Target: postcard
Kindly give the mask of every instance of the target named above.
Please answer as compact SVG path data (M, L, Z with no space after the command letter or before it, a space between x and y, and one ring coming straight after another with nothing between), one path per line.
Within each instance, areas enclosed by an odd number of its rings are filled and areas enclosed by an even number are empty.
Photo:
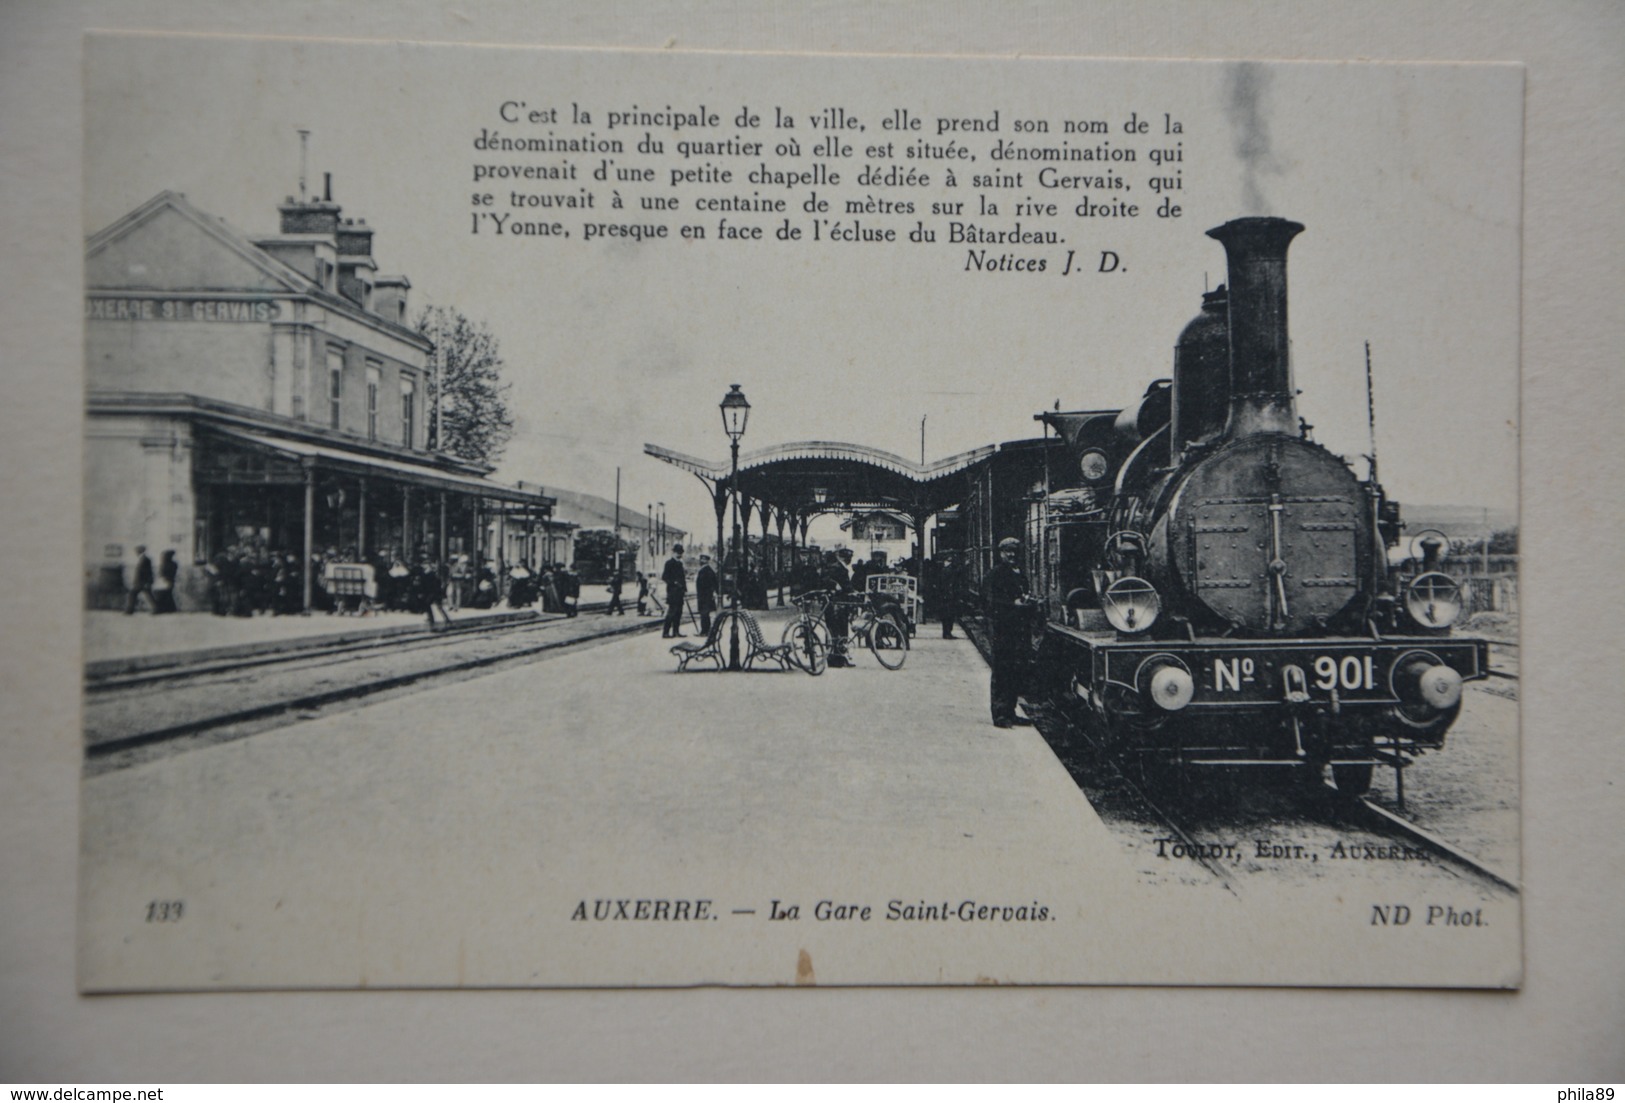
M1513 988L1521 984L1517 489L1523 70L1519 66L706 53L95 32L85 39L84 711L78 972L84 992L289 988L1158 984Z

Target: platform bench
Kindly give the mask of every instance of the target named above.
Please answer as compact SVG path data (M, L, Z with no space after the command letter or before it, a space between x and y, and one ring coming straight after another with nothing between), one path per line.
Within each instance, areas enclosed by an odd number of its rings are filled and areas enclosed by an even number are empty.
M681 642L674 645L669 650L678 660L677 672L685 671L689 663L698 660L709 660L715 663L718 670L724 669L725 661L719 645L721 637L721 629L725 618L719 617L713 625L711 631L703 641Z
M778 663L781 670L789 670L792 665L791 653L793 646L787 643L774 644L767 641L756 618L747 610L742 608L736 611L730 611L730 615L738 615L746 626L749 650L743 661L743 666L748 670L757 659L768 659Z

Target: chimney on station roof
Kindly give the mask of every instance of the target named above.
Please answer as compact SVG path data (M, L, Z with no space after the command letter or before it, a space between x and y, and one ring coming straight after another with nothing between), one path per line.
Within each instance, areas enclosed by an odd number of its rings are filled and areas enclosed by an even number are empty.
M340 206L332 201L332 186L331 173L325 173L324 178L324 196L319 199L296 199L291 195L279 206L282 234L317 234L327 236L336 235L339 225Z

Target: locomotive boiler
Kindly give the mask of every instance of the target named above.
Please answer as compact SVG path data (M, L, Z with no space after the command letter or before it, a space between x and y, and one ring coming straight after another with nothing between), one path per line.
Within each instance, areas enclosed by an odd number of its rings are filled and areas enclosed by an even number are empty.
M1404 539L1400 511L1376 481L1375 461L1367 479L1314 440L1298 416L1288 341L1286 253L1302 225L1279 218L1242 218L1208 232L1227 250L1228 285L1205 295L1201 312L1179 335L1171 379L1158 381L1129 409L1038 415L1058 431L1060 442L1042 449L1044 474L1024 497L1028 564L1049 606L1038 668L1085 723L1119 751L1188 766L1293 768L1314 779L1329 769L1339 789L1364 793L1378 764L1402 770L1416 754L1439 748L1459 711L1464 682L1487 676L1487 642L1451 635L1464 603L1461 588L1437 568L1446 541L1439 533Z

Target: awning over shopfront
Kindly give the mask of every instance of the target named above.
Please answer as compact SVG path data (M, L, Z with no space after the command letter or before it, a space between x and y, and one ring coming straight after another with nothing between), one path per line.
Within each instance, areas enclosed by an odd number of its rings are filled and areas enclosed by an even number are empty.
M536 492L508 486L480 477L383 457L368 456L333 447L234 428L211 426L207 432L271 453L297 459L313 459L318 470L333 470L355 475L378 475L427 488L446 490L496 500L538 506L551 507L553 500Z

